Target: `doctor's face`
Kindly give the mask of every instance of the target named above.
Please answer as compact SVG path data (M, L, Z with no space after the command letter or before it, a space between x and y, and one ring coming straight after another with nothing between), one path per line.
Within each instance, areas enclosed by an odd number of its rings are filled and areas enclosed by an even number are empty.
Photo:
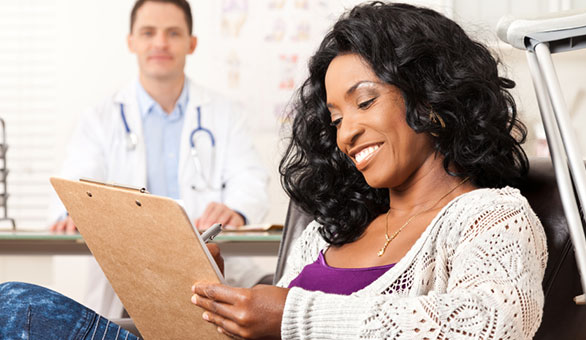
M157 80L165 80L183 76L183 72L187 55L192 54L196 46L197 39L190 35L184 14L180 8L173 4L149 1L138 9L132 30L128 37L128 45L131 52L136 54L141 76Z

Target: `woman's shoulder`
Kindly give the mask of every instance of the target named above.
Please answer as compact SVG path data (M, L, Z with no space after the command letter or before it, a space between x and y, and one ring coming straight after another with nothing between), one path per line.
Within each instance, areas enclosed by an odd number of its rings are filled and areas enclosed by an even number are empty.
M322 227L321 224L314 220L307 225L299 237L294 242L292 246L291 251L287 259L288 264L285 272L279 283L280 286L285 286L299 274L306 265L315 261L319 254L320 250L324 249L327 245L327 244L320 234L318 230Z
M501 188L483 188L474 190L462 195L453 201L451 206L445 212L444 217L449 221L452 226L461 226L452 229L450 233L454 232L467 234L471 232L475 234L482 232L484 229L489 230L502 225L506 228L508 224L524 224L523 230L528 230L537 231L542 229L541 223L536 215L531 208L529 203L518 189L510 187L505 187Z
M315 220L313 220L308 224L298 238L294 241L293 251L301 253L299 255L307 260L313 261L317 256L321 250L327 248L328 244L325 240L320 233L320 229L324 226Z
M311 246L316 247L325 246L326 241L324 240L319 231L324 226L315 220L312 220L306 227L301 234L299 238L306 246L311 247Z
M500 208L505 209L532 210L527 200L518 189L506 186L502 188L482 188L471 191L460 196L454 200L454 204L450 207L454 210L468 211L468 214L489 209L492 210Z

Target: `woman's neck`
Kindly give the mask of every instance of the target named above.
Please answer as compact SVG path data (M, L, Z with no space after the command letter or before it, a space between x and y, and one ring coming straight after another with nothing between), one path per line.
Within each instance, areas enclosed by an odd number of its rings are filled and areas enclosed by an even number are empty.
M163 110L169 114L172 112L184 86L185 79L185 75L181 73L181 76L170 79L165 79L165 80L149 78L142 75L139 78L141 84L147 93L160 105Z
M443 166L443 157L432 156L413 174L399 187L389 189L390 208L398 215L410 215L434 208L441 207L450 200L465 192L471 191L475 188L468 183L462 183L463 178L452 176L447 173Z

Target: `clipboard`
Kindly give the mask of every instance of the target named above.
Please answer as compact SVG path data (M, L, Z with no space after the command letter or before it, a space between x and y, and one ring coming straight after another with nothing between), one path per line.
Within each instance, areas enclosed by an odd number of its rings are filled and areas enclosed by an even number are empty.
M279 231L283 231L283 225L270 224L253 224L241 226L237 227L228 225L223 227L224 231L237 233L240 232L260 232Z
M167 339L229 339L225 335L218 333L215 326L202 319L203 310L190 302L192 284L197 280L224 283L222 275L207 248L182 207L172 199L148 194L148 192L127 187L87 181L75 181L52 177L50 181L91 251L143 337L148 340Z

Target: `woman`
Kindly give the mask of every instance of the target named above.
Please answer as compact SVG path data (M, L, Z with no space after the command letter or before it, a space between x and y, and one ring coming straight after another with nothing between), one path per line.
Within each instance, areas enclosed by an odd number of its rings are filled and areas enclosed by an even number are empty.
M431 10L406 5L375 2L358 6L344 16L334 25L309 63L310 76L299 91L290 144L281 165L282 183L293 201L317 218L306 229L291 252L286 272L276 287L261 285L248 289L198 282L194 283L192 302L206 310L202 317L217 326L219 331L236 338L331 339L499 339L530 339L539 326L543 304L542 280L547 256L545 238L540 222L518 190L506 186L519 183L527 173L528 163L520 144L527 132L517 119L515 105L508 91L515 83L498 76L497 63L485 47L469 39L457 24ZM49 293L16 285L10 291L31 289L46 300ZM99 319L76 303L74 309ZM101 327L114 327L101 320Z
M297 204L316 218L301 236L290 255L286 273L276 287L258 286L250 290L196 283L194 302L208 311L203 316L225 333L247 338L320 339L531 339L540 324L543 302L541 283L547 258L545 238L540 222L517 190L506 186L518 184L528 172L528 162L520 145L527 132L517 119L515 104L508 90L514 86L513 81L498 76L497 63L485 47L471 40L458 25L434 11L407 5L374 3L357 6L337 22L309 63L309 77L299 92L292 130L292 139L281 166L283 187Z

